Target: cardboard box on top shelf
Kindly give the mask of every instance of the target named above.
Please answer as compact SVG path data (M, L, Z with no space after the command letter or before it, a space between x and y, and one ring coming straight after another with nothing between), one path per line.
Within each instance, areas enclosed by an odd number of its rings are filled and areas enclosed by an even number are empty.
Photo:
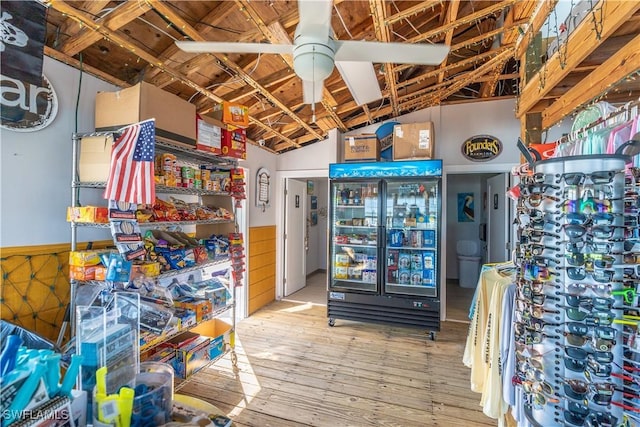
M85 137L80 140L79 145L80 150L78 171L80 182L106 182L108 178L113 141L112 135L101 136Z
M212 112L208 113L208 115L224 123L233 127L246 128L249 124L249 120L248 107L237 103L224 102L221 104L217 104Z
M435 142L433 122L424 122L420 123L398 124L394 126L393 137L393 160L423 159L433 159Z
M134 86L114 92L98 92L96 96L95 125L97 131L117 130L127 125L150 119L155 117L155 126L156 138L185 144L194 147L196 142L196 110L195 105L171 93L145 82L141 82Z
M378 161L380 157L380 147L378 137L374 134L361 134L363 135L346 136L344 139L344 161Z

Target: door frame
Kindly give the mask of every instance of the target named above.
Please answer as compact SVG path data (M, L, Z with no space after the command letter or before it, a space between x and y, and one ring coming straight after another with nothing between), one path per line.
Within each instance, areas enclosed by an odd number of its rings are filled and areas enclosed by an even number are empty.
M302 242L297 242L293 251L288 250L292 240L289 235L284 242L283 250L285 255L288 253L296 255L300 248L299 243L302 243L303 250L302 259L299 260L302 267L302 271L303 281L306 281L306 262L303 262L307 252L303 249L306 245L305 239L308 232L308 226L307 222L308 208L306 201L307 197L307 185L305 180L298 178L285 178L285 188L288 194L291 189L293 183L302 188L302 192L299 209L302 208L301 215L303 224L302 233ZM287 278L287 282L283 282L283 296L289 296L302 288L291 291L291 277L287 277L287 273L291 273L290 269L293 263L287 263L286 255L283 259L283 278ZM291 226L296 229L295 223L298 221L289 221L289 215L291 211L290 201L287 205L287 197L285 197L285 206L284 227L283 235L288 230L292 232ZM296 220L298 219L298 215L296 215Z
M478 164L460 165L443 165L441 204L441 217L444 221L441 221L440 230L440 268L439 280L440 290L440 305L441 321L447 320L446 316L447 294L446 290L447 252L447 240L446 225L445 221L447 217L447 203L445 203L448 189L447 183L448 175L495 173L510 173L515 164L499 163L476 163Z
M283 280L285 272L284 268L285 262L284 253L285 255L285 247L284 234L286 230L284 214L286 210L285 207L286 199L284 193L286 187L285 183L288 178L302 179L321 178L328 178L329 174L328 169L317 169L315 170L302 170L280 171L276 172L275 202L276 212L276 260L280 260L276 264L276 300L281 300L284 296L284 285Z

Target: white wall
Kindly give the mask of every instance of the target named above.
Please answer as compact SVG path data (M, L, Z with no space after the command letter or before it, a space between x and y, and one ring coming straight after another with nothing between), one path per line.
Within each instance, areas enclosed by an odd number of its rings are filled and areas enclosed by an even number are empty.
M37 132L22 133L0 129L1 144L0 213L1 222L0 233L0 247L61 243L70 241L70 228L66 220L66 208L71 204L72 134L76 129L75 118L80 72L64 64L45 56L43 70L57 94L59 106L57 116L51 125ZM91 132L94 128L95 95L97 91L112 91L118 88L87 74L83 74L78 109L77 132ZM99 190L89 190L82 193L80 200L86 205L101 199ZM82 240L110 238L108 233L92 230L83 233Z
M247 143L247 159L239 162L239 165L249 169L245 178L246 184L249 227L268 226L276 225L276 184L277 156L265 150ZM262 206L258 207L255 202L256 199L255 188L256 175L259 169L264 167L271 173L270 184L270 204L265 208L264 213Z

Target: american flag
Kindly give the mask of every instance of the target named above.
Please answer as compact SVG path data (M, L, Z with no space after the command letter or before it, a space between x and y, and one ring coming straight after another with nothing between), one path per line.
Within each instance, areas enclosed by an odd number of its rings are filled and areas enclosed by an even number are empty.
M154 203L155 197L154 164L155 136L155 119L150 119L124 128L122 134L113 144L109 173L104 198L119 201L149 204Z

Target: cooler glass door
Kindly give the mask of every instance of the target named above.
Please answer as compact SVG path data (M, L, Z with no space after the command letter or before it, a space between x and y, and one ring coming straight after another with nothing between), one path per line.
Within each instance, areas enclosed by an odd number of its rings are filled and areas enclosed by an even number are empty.
M341 180L331 182L330 245L330 265L329 290L338 289L377 292L378 238L378 220L380 211L379 190L379 181L351 181Z
M390 180L386 181L385 216L385 232L386 244L384 252L386 268L382 270L386 272L384 293L391 294L415 295L433 297L438 297L437 282L437 246L439 215L439 179L415 179L413 180Z

